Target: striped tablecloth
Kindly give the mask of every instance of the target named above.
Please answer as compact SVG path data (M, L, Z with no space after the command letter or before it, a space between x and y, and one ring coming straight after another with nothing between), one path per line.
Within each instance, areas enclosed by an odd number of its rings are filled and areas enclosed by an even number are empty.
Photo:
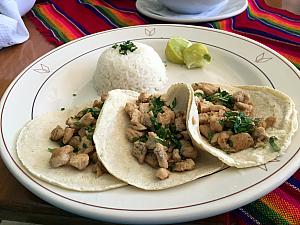
M28 15L36 26L49 42L59 45L83 36L97 32L120 27L161 22L147 18L137 13L134 0L126 0L122 1L116 0L50 0L38 2ZM197 24L195 25L211 27L236 33L256 40L268 46L281 54L291 61L294 65L300 69L300 16L284 10L272 8L265 4L264 0L248 0L249 5L246 11L235 17L219 21L208 23ZM300 169L291 178L278 188L260 199L245 206L230 212L229 220L235 221L239 224L264 224L268 225L277 224L300 224ZM225 220L228 222L228 215Z

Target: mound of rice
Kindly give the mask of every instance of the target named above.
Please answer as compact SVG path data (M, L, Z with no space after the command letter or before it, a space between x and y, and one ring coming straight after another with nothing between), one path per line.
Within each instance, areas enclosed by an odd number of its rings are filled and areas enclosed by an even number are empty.
M166 83L167 79L165 66L156 51L151 47L145 44L133 42L137 47L136 51L130 52L126 55L119 54L119 47L115 48L110 47L103 52L99 58L94 76L94 83L96 90L100 93L104 93L114 89L127 89L137 91L145 91L151 93L162 89Z

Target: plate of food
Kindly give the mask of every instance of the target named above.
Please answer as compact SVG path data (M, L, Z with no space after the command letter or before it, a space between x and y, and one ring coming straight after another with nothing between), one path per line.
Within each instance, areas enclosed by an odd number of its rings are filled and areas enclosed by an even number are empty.
M300 133L297 129L300 98L297 91L300 84L299 72L287 59L262 44L238 35L213 29L193 26L160 24L139 26L116 29L87 36L58 47L35 61L19 74L6 91L1 100L1 155L4 162L13 175L30 191L47 202L67 211L93 219L118 223L153 224L184 222L208 217L232 210L255 200L276 188L291 176L300 167Z

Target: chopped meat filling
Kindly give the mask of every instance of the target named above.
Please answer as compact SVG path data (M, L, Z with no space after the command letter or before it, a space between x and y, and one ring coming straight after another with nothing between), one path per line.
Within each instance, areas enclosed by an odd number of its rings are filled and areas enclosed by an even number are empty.
M249 94L245 91L237 91L233 93L229 93L213 84L201 83L196 83L192 85L195 92L196 99L195 102L197 106L199 115L199 131L208 141L212 145L228 153L238 152L251 147L256 148L264 146L269 139L267 135L266 129L273 127L276 122L276 117L270 116L265 119L261 118L253 118L252 116L255 109L254 108Z
M184 112L174 110L176 105L176 97L169 106L166 104L167 100L167 96L149 95L145 93L141 93L136 102L129 102L125 105L124 110L128 115L130 120L130 126L126 128L126 135L129 141L133 142L133 146L130 153L136 158L138 162L147 164L153 168L157 169L155 176L161 180L167 179L172 172L181 172L194 169L195 165L194 160L196 160L198 155L197 149L193 147L186 125L186 113Z
M55 168L63 166L70 166L79 170L83 170L91 165L93 171L97 177L107 172L103 166L98 159L95 149L93 139L93 135L95 128L96 121L100 113L100 111L105 100L104 96L101 100L95 100L91 108L85 108L80 111L73 117L67 118L64 129L61 125L57 125L52 131L50 135L50 139L58 143L62 147L55 148L52 152L49 162L51 167ZM131 134L129 130L129 136L131 137L135 133Z

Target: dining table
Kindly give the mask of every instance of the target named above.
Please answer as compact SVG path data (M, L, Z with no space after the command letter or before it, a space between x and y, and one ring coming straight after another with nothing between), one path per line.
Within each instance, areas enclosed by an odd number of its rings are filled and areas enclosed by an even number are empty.
M111 224L107 222L98 221L83 217L67 212L52 205L41 199L29 190L24 187L11 173L0 158L0 220L9 220L23 222L42 224L63 224L67 225L86 224ZM24 69L36 59L54 49L59 45L64 43L63 39L53 41L53 37L47 37L37 22L32 19L34 12L30 12L22 18L29 32L30 36L29 40L25 41L24 43L4 48L0 50L0 96L2 96L10 84L18 75ZM229 225L237 224L237 219L231 211L211 217L184 223L182 224L203 224L218 225L225 224ZM296 7L289 7L288 0L284 1L278 0L264 0L268 6L279 9L283 8L288 11L293 11ZM300 14L300 12L294 11L294 15ZM300 27L300 18L298 23Z

